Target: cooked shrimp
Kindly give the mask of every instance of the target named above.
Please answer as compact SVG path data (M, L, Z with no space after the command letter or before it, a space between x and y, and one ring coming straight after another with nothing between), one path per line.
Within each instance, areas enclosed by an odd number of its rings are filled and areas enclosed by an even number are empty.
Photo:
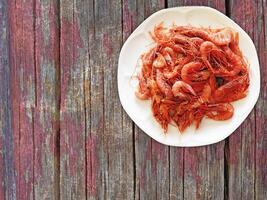
M205 114L206 113L202 110L197 110L194 114L194 121L196 129L198 129L203 118L204 118Z
M211 41L212 42L217 45L228 45L233 39L233 33L232 29L228 28L220 29L220 30L216 32L212 32L209 34L207 30L204 30L199 28L191 27L186 27L188 28L184 28L184 30L180 31L180 34L189 35L199 37L205 40Z
M180 74L181 72L182 67L184 66L181 65L176 65L172 71L170 71L164 72L164 77L165 77L169 79L173 78Z
M213 50L217 50L218 52L218 49L212 42L206 41L202 43L200 47L200 53L203 61L208 68L214 73L215 71L211 65L208 59L210 55L210 52Z
M162 23L154 27L154 30L150 34L156 45L142 56L142 67L138 76L139 84L135 95L142 100L150 99L152 103L152 112L154 117L166 133L168 128L168 124L174 121L181 133L193 123L197 129L205 116L214 120L225 120L230 119L233 115L234 109L230 102L246 97L249 84L249 73L247 64L239 48L239 42L238 33L229 28L200 28L189 26L176 26L174 25L170 28L165 28Z
M157 52L157 57L156 58L153 62L153 67L158 68L162 68L167 65L166 61L162 54L158 53Z
M224 103L220 104L208 105L206 109L206 115L210 118L214 120L218 120L218 121L230 119L233 115L234 110L233 106L229 103Z
M173 95L171 87L166 81L162 73L158 70L157 71L156 80L157 84L160 89L168 99L173 97Z
M147 85L146 81L143 76L142 72L141 71L138 75L139 84L138 89L135 93L135 94L138 98L142 100L146 100L149 99L150 95L150 91Z
M203 81L208 79L210 75L210 72L207 70L203 70L204 67L202 63L200 62L193 61L193 62L188 63L185 65L183 67L181 71L181 76L182 80L188 83Z
M192 112L193 111L186 111L181 115L176 115L173 119L176 124L177 124L178 128L181 133L190 125L191 125L194 120L194 116Z
M204 103L209 102L209 98L210 100L212 90L209 84L207 83L206 83L202 91L202 93L199 99L199 102Z
M172 87L172 92L174 96L184 98L188 98L189 95L193 95L196 96L196 94L192 87L188 84L182 81L176 81Z
M247 75L243 76L241 76L225 84L217 89L214 93L214 97L217 102L230 102L238 100L246 96L246 94L245 93L248 87L249 83Z
M234 35L233 37L233 30L230 28L225 28L216 33L212 34L211 33L210 39L212 42L218 45L226 45L230 43L233 39Z
M230 62L233 66L233 70L227 73L228 76L233 76L237 75L240 71L246 70L244 64L244 62L241 57L233 53L233 52L230 48L225 46L224 48L223 46L223 49L226 54L226 55Z

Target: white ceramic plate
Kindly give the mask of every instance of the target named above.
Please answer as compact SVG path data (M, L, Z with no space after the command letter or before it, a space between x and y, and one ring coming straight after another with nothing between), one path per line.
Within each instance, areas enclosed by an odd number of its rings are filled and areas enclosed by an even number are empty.
M177 7L159 11L147 18L130 36L122 47L119 58L118 71L118 86L119 96L123 107L127 113L131 118L144 132L157 141L164 144L174 146L197 146L206 145L218 142L229 136L234 130L238 128L252 110L258 98L260 89L260 77L259 64L256 50L252 41L246 32L238 25L228 17L216 10L208 7ZM235 109L233 117L226 121L215 121L205 118L201 123L199 129L195 130L193 125L185 130L181 135L176 127L169 125L167 134L164 134L161 126L157 123L152 114L150 101L141 101L135 97L135 92L138 81L131 78L139 70L136 66L140 55L150 48L153 42L149 35L149 31L153 30L154 26L163 21L165 26L169 26L174 23L177 25L187 25L209 27L213 28L230 27L239 32L240 47L243 53L250 65L250 85L247 97L233 103Z

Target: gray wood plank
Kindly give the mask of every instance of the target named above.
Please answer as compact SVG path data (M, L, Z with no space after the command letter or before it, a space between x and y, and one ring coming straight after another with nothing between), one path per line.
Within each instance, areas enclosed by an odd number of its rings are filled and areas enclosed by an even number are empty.
M0 0L0 106L1 104L0 111L0 200L5 198L10 199L16 199L16 190L15 173L13 151L13 145L14 140L13 135L12 121L11 98L11 88L10 81L11 75L10 71L9 48L9 34L8 11L8 5L6 0Z
M117 65L118 57L122 43L123 38L122 27L123 10L121 2L117 1L94 1L89 4L93 11L90 21L89 28L90 59L91 75L91 135L95 137L97 146L98 158L95 171L98 178L96 185L96 194L102 199L132 199L134 195L134 177L133 140L132 124L122 111L118 96L117 85Z

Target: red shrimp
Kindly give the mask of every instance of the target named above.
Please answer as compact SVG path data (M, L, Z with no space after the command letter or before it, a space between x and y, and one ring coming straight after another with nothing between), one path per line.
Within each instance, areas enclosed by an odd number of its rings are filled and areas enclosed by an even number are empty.
M142 100L146 100L150 98L150 91L147 85L146 81L143 76L142 72L141 71L138 75L139 84L138 89L135 93L135 94L138 98Z
M206 113L202 110L197 110L196 112L195 110L194 117L194 121L196 129L198 129L203 118L204 118L205 114Z
M226 47L223 47L224 52L225 52L228 59L230 61L234 68L232 68L234 69L226 74L229 76L233 76L237 75L240 71L245 71L247 70L245 66L244 67L244 62L241 57L235 54L234 53L230 48L225 46Z
M158 122L162 127L163 128L165 133L167 132L168 124L169 124L171 119L168 112L169 111L169 107L165 105L160 103L161 102L157 99L153 97L152 100L152 111L153 115Z
M215 33L210 36L210 40L214 43L218 45L228 45L233 39L234 38L233 31L231 28L225 28Z
M174 70L170 71L169 70L164 72L164 76L169 79L171 79L181 75L181 70L185 64L186 64L193 58L190 56L186 56L188 57L182 57L178 59L177 59L176 63L177 65L172 69Z
M215 71L211 65L208 59L210 55L210 52L213 50L217 50L217 48L212 42L206 41L202 43L200 47L200 51L202 59L206 66L214 73Z
M202 91L202 93L200 97L199 98L199 102L201 103L205 103L209 102L211 95L211 90L212 92L210 85L207 83L206 83Z
M162 68L166 66L167 64L165 59L163 55L159 53L157 53L157 57L156 58L153 62L153 67L158 68Z
M230 102L238 100L246 96L246 91L249 85L249 82L248 77L246 74L245 76L241 76L223 85L216 90L215 89L214 95L214 99L218 102Z
M173 49L169 47L165 47L164 50L165 51L170 55L173 60L176 60L177 58L177 54Z
M174 122L177 124L178 128L181 133L184 132L184 131L187 127L191 125L194 120L194 116L192 111L186 111L181 115L177 115L174 117L173 118Z
M162 92L166 97L167 98L169 99L173 97L173 95L171 87L166 81L162 73L162 71L161 73L158 69L157 71L156 80L158 86Z
M177 44L172 44L172 46L171 46L174 51L178 53L186 54L186 51L181 45Z
M162 54L164 57L168 65L173 66L174 66L175 62L175 61L177 58L177 53L175 53L173 49L169 47L166 47L162 49Z
M190 96L188 95L192 95L196 96L196 94L192 87L188 84L182 81L177 81L173 84L172 88L172 92L175 97L187 98Z
M220 121L230 119L233 115L234 110L233 106L229 103L222 103L218 104L209 105L204 109L206 110L205 114L210 118L214 120Z
M232 29L228 28L221 29L220 31L213 33L209 33L208 31L193 27L188 27L183 29L180 33L185 35L189 35L199 37L205 40L208 40L219 46L224 45L228 45L233 39L233 33Z
M190 39L196 46L200 46L204 41L204 40L198 37L194 37Z
M168 71L163 73L165 78L169 79L173 78L177 76L181 73L181 70L183 66L181 65L176 65L172 71Z
M146 53L142 55L141 59L142 59L143 66L151 66L156 55L156 51L158 50L158 46L155 47L151 49Z
M163 22L159 24L154 27L154 31L152 32L150 32L150 34L153 40L159 43L165 42L169 41L171 36L171 32L166 28L163 27Z
M185 65L183 67L181 71L181 76L182 80L188 83L203 81L208 79L210 75L210 72L207 70L203 70L204 67L202 63L200 62L193 61L193 62L188 63Z

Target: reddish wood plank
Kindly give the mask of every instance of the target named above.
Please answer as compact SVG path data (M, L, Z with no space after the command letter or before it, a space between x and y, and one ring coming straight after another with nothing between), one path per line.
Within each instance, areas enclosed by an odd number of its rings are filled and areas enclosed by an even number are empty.
M88 28L86 22L80 19L80 17L85 14L80 12L81 1L62 0L60 4L60 24L61 28L60 33L60 67L61 88L60 121L60 199L86 199L86 157L85 153L86 137L85 119L84 96L84 67L88 63L87 42L83 40L81 33Z
M34 190L34 197L40 199L57 199L59 194L58 188L59 184L58 163L58 154L57 139L59 132L59 93L60 89L59 84L59 35L58 22L59 24L58 16L59 12L57 2L48 0L42 1L37 0L35 3L35 53L36 67L35 71L36 79L35 85L36 89L36 107L34 111Z
M243 124L229 138L228 163L229 178L228 195L230 199L236 198L249 199L253 199L255 196L255 190L254 186L255 182L255 122L255 114L254 110L253 110ZM237 1L230 1L230 10L231 18L235 20L240 26L246 30L251 37L255 40L257 36L255 29L254 24L256 24L256 6L254 1L247 0L241 4Z
M255 38L255 43L257 47L260 61L261 77L261 92L258 101L256 105L255 115L256 123L255 127L256 137L256 145L255 154L256 158L255 165L256 163L255 172L255 198L258 200L267 199L267 165L267 128L266 124L267 120L267 33L267 16L266 12L267 8L267 4L266 0L260 2L256 2L257 8L257 23L253 24L253 29L255 32L254 36Z
M0 0L0 106L1 104L0 111L0 199L4 199L5 197L8 199L15 199L16 197L15 171L14 169L13 146L13 130L11 124L11 119L12 115L11 111L10 90L10 79L9 56L9 48L8 43L9 45L8 12L8 8L7 1L3 0Z
M169 160L170 164L169 166L170 186L170 200L178 200L183 199L184 193L183 195L184 185L184 148L170 147L170 156Z
M12 98L12 111L14 114L12 119L14 135L14 152L16 175L16 189L18 199L34 199L33 185L34 173L33 162L34 158L33 151L34 147L33 136L33 123L34 117L33 112L35 105L35 70L34 63L35 65L34 56L34 25L33 8L34 4L33 1L9 1L10 29L10 62L12 78L11 77Z

